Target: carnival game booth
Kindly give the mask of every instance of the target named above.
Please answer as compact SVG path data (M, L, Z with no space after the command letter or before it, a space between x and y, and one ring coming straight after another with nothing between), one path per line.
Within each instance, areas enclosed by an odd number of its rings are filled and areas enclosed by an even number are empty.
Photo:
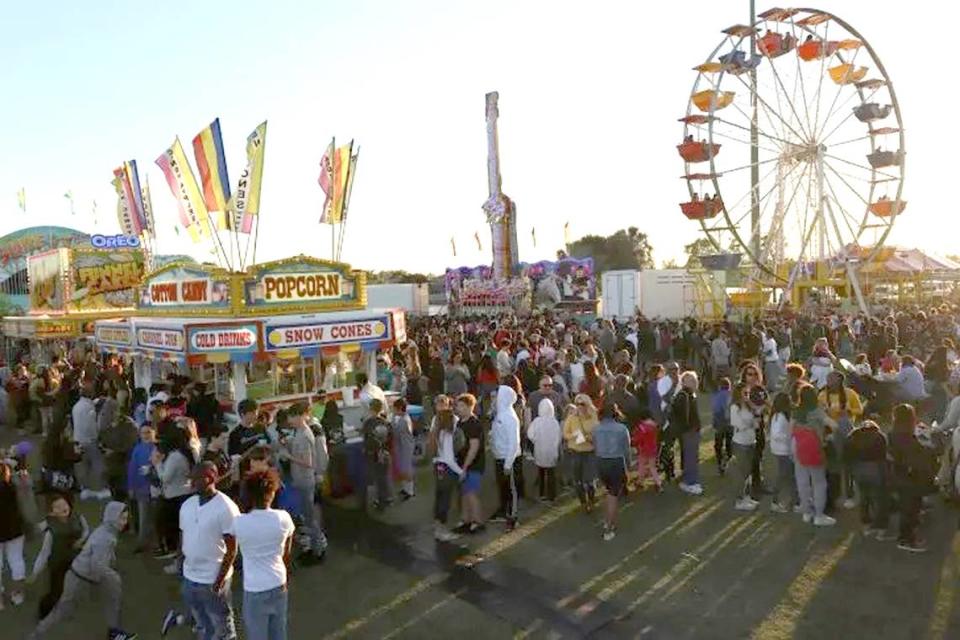
M136 312L127 320L96 322L96 344L100 350L127 354L133 360L136 385L147 387L173 371L207 383L221 402L231 407L244 398L256 399L267 408L303 400L339 399L346 408L355 406L355 375L362 370L375 380L377 351L406 340L404 311L366 309L366 274L352 269L347 265L300 256L255 266L242 273L230 273L218 267L175 263L147 275L139 292Z
M26 316L3 317L2 326L7 356L28 353L32 362L45 363L55 356L78 350L84 352L87 341L93 337L95 321L99 319L124 317L134 311L135 294L144 274L145 257L136 240L125 237L90 236L90 247L55 248L28 256L27 263L29 312Z

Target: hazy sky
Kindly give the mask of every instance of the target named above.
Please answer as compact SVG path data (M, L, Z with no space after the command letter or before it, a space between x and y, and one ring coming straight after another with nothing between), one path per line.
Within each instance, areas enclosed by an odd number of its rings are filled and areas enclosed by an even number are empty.
M91 202L98 201L98 232L117 232L111 169L134 157L150 180L162 252L209 258L208 250L175 235L176 204L154 162L178 134L185 145L216 116L220 116L232 182L243 167L245 137L264 119L269 120L258 261L302 253L329 257L330 228L316 224L323 196L316 182L321 155L331 136L362 146L344 250L344 260L365 269L401 268L439 273L447 266L489 263L489 233L480 207L486 197L484 92L500 91L500 138L504 190L518 205L521 260L549 259L562 244L564 221L570 221L572 235L605 234L633 224L650 235L657 261L678 256L700 228L683 218L676 203L684 198L683 165L675 151L694 71L721 39L720 29L747 20L747 1L624 2L369 0L302 2L72 2L60 1L5 5L0 43L0 117L7 123L0 163L0 234L33 224L60 224L94 231ZM904 115L908 154L905 194L911 205L896 224L894 242L958 253L955 170L946 150L957 146L949 136L955 89L942 65L956 58L951 41L932 32L929 12L901 2L847 0L822 4L856 27L875 47L896 87ZM956 24L960 11L954 3L937 6L936 23ZM22 186L27 190L27 215L18 210L16 192ZM76 216L63 196L70 189L75 196ZM485 252L478 251L472 234L480 230ZM451 256L449 237L456 236L458 257Z

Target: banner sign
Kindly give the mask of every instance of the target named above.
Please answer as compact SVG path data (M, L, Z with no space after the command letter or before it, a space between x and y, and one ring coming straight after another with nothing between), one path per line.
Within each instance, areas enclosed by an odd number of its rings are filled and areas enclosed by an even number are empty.
M129 326L118 324L98 324L95 328L95 339L98 344L108 345L123 346L128 347L133 345L133 334L132 330Z
M257 350L257 326L253 324L248 325L200 327L188 328L189 335L188 342L190 352L198 353L221 352L252 352Z
M161 309L165 311L188 310L195 312L210 309L227 310L230 302L230 284L228 278L198 267L182 266L175 265L150 275L140 288L138 309L142 310Z
M136 336L137 346L158 351L183 352L185 347L184 333L182 329L174 329L154 327L137 327L136 332Z
M144 274L144 260L142 251L115 252L104 250L74 251L72 253L72 293L69 303L70 310L79 312L133 308L136 288L140 285Z
M90 244L94 247L99 249L108 248L138 248L141 244L139 239L135 236L122 234L106 236L105 235L95 234L90 237Z
M391 335L391 322L389 316L379 316L368 319L324 322L290 325L266 325L264 329L266 350L278 350L299 348L332 346L341 344L389 340Z
M29 256L27 262L30 314L41 314L51 312L63 312L66 304L66 280L64 276L68 261L66 250L60 249L54 249L49 251Z
M365 304L365 294L360 274L350 271L346 266L302 257L255 266L250 276L244 283L244 302L246 307L263 310L283 308L289 310L309 311L313 308L358 308Z

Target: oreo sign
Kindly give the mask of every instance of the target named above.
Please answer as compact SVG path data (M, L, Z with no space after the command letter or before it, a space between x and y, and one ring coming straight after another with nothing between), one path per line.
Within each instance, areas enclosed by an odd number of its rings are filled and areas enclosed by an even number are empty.
M140 239L135 236L122 234L107 236L99 234L95 234L90 237L91 246L101 249L122 248L139 248L141 245Z

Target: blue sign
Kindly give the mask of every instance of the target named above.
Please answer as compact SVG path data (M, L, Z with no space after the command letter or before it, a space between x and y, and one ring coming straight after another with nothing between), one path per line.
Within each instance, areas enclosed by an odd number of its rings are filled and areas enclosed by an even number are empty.
M96 248L110 249L117 248L137 248L141 246L140 240L136 236L120 234L107 236L98 234L90 236L91 245Z

